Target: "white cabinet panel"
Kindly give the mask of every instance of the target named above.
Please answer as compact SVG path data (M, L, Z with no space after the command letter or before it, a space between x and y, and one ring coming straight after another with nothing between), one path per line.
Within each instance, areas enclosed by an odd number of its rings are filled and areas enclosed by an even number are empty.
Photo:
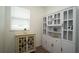
M47 51L47 39L46 35L43 35L42 42L43 49L44 47Z
M55 44L54 40L52 38L48 37L47 44L47 50L52 53L53 51L54 53L55 48L54 44L55 46Z
M57 38L53 38L54 44L54 53L60 53L61 51L61 39Z
M73 44L67 43L68 42L63 42L62 45L62 52L65 53L72 53L73 51Z

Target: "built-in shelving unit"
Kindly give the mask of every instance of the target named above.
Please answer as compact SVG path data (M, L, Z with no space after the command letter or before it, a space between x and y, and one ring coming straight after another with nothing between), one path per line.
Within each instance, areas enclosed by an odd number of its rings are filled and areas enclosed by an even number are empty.
M61 26L62 26L60 22L61 18L60 20L60 13L56 13L56 14L49 15L48 18L48 23L47 27L48 25L47 29L48 35L52 37L60 38L61 36Z
M67 53L76 52L75 46L77 48L78 48L77 52L78 51L79 53L79 51L78 45L74 43L79 43L77 42L79 38L79 15L78 17L79 13L79 7L70 7L65 9L64 9L53 13L46 16L47 18L46 34L46 36L42 37L46 40L42 40L45 42L43 42L43 46L47 47L44 49L46 49L51 52L56 52L54 53L58 52Z

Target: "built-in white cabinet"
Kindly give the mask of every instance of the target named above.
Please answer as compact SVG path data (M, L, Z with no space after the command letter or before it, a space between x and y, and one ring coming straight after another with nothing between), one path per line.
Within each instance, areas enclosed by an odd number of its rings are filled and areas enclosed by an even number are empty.
M45 35L43 35L42 40L42 45L47 51L47 36Z
M53 13L48 15L45 17L46 19L46 25L48 25L44 28L46 28L46 34L43 33L44 36L43 37L42 42L43 40L42 44L43 48L45 45L45 49L49 51L49 52L60 53L71 53L76 52L78 44L75 43L78 43L79 35L78 37L79 32L78 34L79 28L78 24L79 26L78 21L79 23L79 16L78 18L79 13L78 10L79 12L79 7L70 7L65 9L64 9ZM44 18L42 19L44 20Z

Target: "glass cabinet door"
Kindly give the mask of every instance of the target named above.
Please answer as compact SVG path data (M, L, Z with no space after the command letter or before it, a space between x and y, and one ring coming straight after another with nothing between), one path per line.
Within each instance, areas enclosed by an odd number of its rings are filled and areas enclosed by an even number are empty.
M64 11L64 18L62 19L67 20L67 11Z
M48 18L48 25L52 25L53 21L53 15L49 15Z
M69 10L65 10L63 13L63 38L68 40L71 41L72 41L73 37L72 39L73 35L73 9L67 9Z
M63 39L67 40L67 32L68 34L67 29L67 23L68 25L67 19L67 15L68 17L67 11L64 11L63 14Z
M72 41L73 40L72 36L73 38L73 9L69 9L71 10L68 10L68 17L69 15L68 20L68 40Z
M69 10L68 11L68 19L73 19L73 9Z
M60 13L56 13L55 15L54 13L54 24L60 24L60 19L61 21L60 17Z

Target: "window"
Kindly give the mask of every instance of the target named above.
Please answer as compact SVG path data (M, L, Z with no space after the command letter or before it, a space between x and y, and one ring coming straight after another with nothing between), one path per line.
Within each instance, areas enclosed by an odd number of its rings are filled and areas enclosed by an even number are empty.
M11 7L11 30L24 30L26 28L28 30L30 30L30 10L26 9L28 8L18 7Z

